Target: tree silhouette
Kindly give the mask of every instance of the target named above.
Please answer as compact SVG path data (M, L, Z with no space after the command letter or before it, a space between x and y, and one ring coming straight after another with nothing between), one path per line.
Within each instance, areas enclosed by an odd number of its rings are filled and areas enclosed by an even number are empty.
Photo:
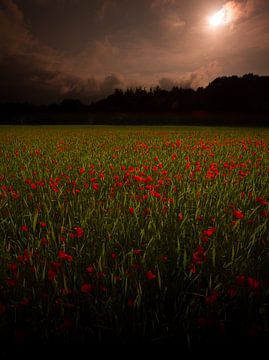
M235 75L219 77L209 83L207 87L199 87L196 91L190 88L185 89L175 86L169 91L158 86L148 89L141 87L122 89L116 88L113 94L88 105L83 103L78 99L67 98L56 104L34 106L28 103L8 103L0 104L0 110L3 115L0 123L31 123L35 124L42 123L99 123L100 119L104 123L134 123L131 114L140 113L175 113L174 119L176 119L176 114L188 113L191 122L197 124L208 123L213 124L213 119L209 121L210 113L219 113L214 123L228 124L228 120L224 121L223 116L228 112L236 113L239 120L235 119L235 123L242 123L241 113L250 114L245 124L268 126L267 115L269 111L269 76L260 76L250 73L239 77ZM260 122L251 117L251 113L264 114L259 116ZM103 119L100 115L104 113L115 114ZM174 124L183 121L173 120ZM143 122L142 118L136 122ZM74 113L78 115L72 117ZM153 120L157 122L162 120Z

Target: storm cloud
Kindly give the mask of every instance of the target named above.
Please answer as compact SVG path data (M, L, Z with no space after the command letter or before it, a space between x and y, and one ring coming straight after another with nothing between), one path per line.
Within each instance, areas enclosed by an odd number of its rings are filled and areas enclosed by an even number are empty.
M115 88L123 88L139 86L152 87L158 85L167 89L175 86L196 88L200 86L205 86L217 76L239 74L250 72L264 75L269 73L269 27L268 23L269 3L264 0L241 0L235 1L207 0L203 1L193 0L186 1L176 0L94 0L90 1L66 0L0 0L0 101L29 101L37 103L57 102L66 97L75 97L87 102L101 98L113 92ZM231 18L230 25L217 30L210 29L207 20L211 13L224 8Z

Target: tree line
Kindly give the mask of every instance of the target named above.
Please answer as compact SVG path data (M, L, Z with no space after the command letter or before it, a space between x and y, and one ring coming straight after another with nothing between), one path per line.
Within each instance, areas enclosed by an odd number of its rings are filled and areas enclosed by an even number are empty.
M66 98L59 103L44 105L35 105L28 103L9 102L0 104L1 118L1 123L30 124L62 123L73 124L79 123L100 124L111 124L162 123L165 116L158 116L151 120L149 114L170 114L170 123L182 123L185 115L186 123L208 123L225 125L223 118L227 113L233 113L235 121L249 125L268 125L267 114L269 114L269 76L260 76L252 74L246 74L241 77L235 76L228 76L219 77L212 81L205 88L201 87L196 90L190 88L186 89L175 86L170 90L166 90L157 86L148 90L142 87L123 89L115 89L114 93L103 99L87 104L83 103L78 99ZM212 113L221 115L212 117ZM244 119L241 114L248 114ZM259 114L258 121L254 114ZM140 119L138 113L142 115Z

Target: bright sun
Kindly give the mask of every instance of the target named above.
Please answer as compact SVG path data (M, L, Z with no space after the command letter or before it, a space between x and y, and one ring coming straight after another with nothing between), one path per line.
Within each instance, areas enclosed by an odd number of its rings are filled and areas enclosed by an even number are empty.
M210 17L209 17L208 21L210 26L211 25L213 27L217 27L223 25L225 25L227 22L227 14L225 10L226 9L222 9L220 10Z

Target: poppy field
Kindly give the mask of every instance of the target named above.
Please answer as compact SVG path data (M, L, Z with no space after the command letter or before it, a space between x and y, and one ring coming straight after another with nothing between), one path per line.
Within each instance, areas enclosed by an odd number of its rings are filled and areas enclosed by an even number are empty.
M2 343L27 344L35 342L86 343L174 342L190 348L198 343L233 342L237 339L268 338L269 322L269 146L269 129L185 127L39 126L20 127L2 126L0 132L0 334Z

